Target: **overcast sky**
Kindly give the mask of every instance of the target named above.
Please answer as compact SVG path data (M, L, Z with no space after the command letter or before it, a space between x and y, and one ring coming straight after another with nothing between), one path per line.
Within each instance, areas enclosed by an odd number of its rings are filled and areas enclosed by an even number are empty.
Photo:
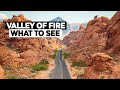
M65 20L69 23L82 23L87 22L94 18L94 16L98 15L99 16L108 16L106 17L110 18L117 12L115 11L0 11L0 16L5 17L3 16L10 18L13 16L11 15L15 15L24 14L24 16L28 19L32 19L34 21L48 21L53 19L59 16L60 17Z

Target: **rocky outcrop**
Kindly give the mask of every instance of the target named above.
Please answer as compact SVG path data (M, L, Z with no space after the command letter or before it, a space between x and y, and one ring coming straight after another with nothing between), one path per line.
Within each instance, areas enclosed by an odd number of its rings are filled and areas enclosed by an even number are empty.
M46 45L50 48L55 49L59 48L63 46L61 40L58 38L54 38L49 37L45 38L46 40Z
M120 78L120 67L119 63L120 55L120 31L119 33L120 25L120 11L118 11L110 20L106 17L102 16L103 17L98 17L98 15L94 17L94 19L89 21L87 27L84 31L85 31L83 35L81 37L77 37L77 38L73 43L73 44L69 42L78 34L78 31L76 31L70 35L70 34L63 39L63 40L66 39L67 45L68 46L67 50L70 51L71 55L69 59L70 61L79 60L84 60L88 65L88 66L85 70L84 74L84 78L96 79L109 78ZM99 53L102 52L104 53ZM70 37L71 36L73 37ZM108 54L110 55L107 55Z
M62 42L67 46L72 46L78 42L85 33L85 26L81 24L80 23L80 27L79 30L75 31L71 31L68 35L63 38Z
M83 35L84 35L85 31L82 27L81 29L77 31L74 31L70 32L67 36L66 35L62 41L65 45L69 47L70 46L72 46L77 43L78 40L79 42L79 38L80 40Z
M3 68L2 68L0 64L0 79L4 79L4 77L5 77Z
M14 15L13 15L12 19L8 19L7 22L27 22L25 21L30 22L32 21L27 19L26 19L23 14L19 14L18 16Z
M4 22L0 22L0 46L3 46L1 45L5 46L9 45L9 41L8 40L10 39L8 33L9 35L9 31L5 28L5 22L27 22L25 21L29 22L32 21L27 19L24 17L25 16L21 14L17 16L16 15L12 15L14 16L10 19L6 19L2 21Z
M117 64L112 57L111 57L105 53L96 53L92 55L91 56L88 60L87 63L88 61L88 67L85 69L84 74L84 78L86 79L90 78L91 79L98 79L107 78L105 79L110 78L120 78L120 69L119 71L120 65Z
M21 14L17 16L16 15L12 15L14 16L10 19L6 19L2 21L4 22L0 22L0 50L3 52L0 52L0 65L2 65L4 69L12 71L16 70L15 71L16 73L20 71L19 70L14 68L16 68L23 69L20 67L30 67L35 64L40 62L41 60L45 59L50 60L52 59L51 56L53 53L54 49L60 48L62 46L61 43L60 39L56 38L10 38L9 35L9 29L8 31L5 27L5 22L31 22L31 20L26 19L23 14ZM26 72L26 69L25 70ZM8 73L9 75L9 72Z
M79 40L78 42L78 38L75 43L70 45L69 47L68 45L68 51L70 51L72 55L70 57L71 60L82 60L80 59L85 60L85 58L89 55L93 54L97 52L102 52L104 49L106 45L107 37L106 39L106 34L104 33L99 33L101 34L96 33L95 32L90 40L86 40L86 42L84 44L80 45Z
M86 27L82 24L80 24L80 26L79 30L84 30L85 28Z
M22 59L18 58L21 56L18 54L14 51L13 51L6 47L2 46L1 45L0 50L2 50L2 52L0 52L0 64L5 67L15 67L19 66L22 61Z
M107 53L111 53L120 55L120 11L116 12L118 13L115 13L113 17L112 17L107 25L108 26L106 30L107 30L107 42L106 47Z
M86 29L80 30L70 34L63 39L64 44L66 42L67 45L69 45L68 48L69 51L71 51L71 55L72 54L70 58L73 60L74 60L78 59L76 60L84 59L89 55L94 54L94 53L103 51L106 45L106 39L107 41L106 34L106 30L107 24L109 21L110 20L106 17L102 16L101 17L95 16L94 19L89 21L87 26ZM72 39L76 38L75 39L75 40Z
M72 32L67 36L63 39L63 41L67 46L67 42L69 45L69 42L72 42L74 40L75 40L77 41L72 43L76 44L75 43L79 46L85 45L88 41L89 42L90 39L94 38L94 36L97 32L99 34L104 33L107 26L107 24L109 20L109 18L102 16L103 17L98 17L100 18L96 17L92 20L89 21L87 26L86 29L82 26L84 25L79 25L81 26L80 31L76 31ZM70 43L71 45L72 47L72 44ZM102 34L101 36L103 36Z
M91 39L95 32L96 33L102 33L106 31L107 30L105 30L107 26L106 26L109 21L109 18L103 16L101 17L97 18L99 17L97 17L92 20L89 21L86 28L86 33L85 34L79 42L81 44L85 44L86 40L87 40L87 41Z
M7 46L9 42L8 43L9 38L8 33L10 32L6 29L5 28L5 24L1 22L0 25L0 46Z

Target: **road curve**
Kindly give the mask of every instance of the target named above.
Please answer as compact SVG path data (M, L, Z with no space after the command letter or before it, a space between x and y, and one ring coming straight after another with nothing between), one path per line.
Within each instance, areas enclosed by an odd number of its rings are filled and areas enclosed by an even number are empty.
M65 60L62 59L62 49L59 49L56 56L55 62L56 66L53 70L50 76L52 80L53 79L71 79L70 74L67 67Z

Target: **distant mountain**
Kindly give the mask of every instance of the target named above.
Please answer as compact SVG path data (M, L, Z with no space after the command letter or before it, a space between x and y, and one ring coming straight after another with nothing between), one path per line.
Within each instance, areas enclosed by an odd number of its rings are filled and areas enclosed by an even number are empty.
M60 17L59 16L55 18L50 21L66 21L64 20Z
M86 27L87 27L87 23L89 22L80 23L83 25Z
M3 20L0 16L0 21L4 21Z
M87 25L87 22L84 23L71 23L70 26L70 31L75 31L79 30L80 26L80 24L82 24L86 29Z
M67 22L67 29L62 31L63 32L63 36L67 35L70 31L70 26ZM63 21L68 22L66 21L60 17L59 16L51 20L50 19L50 23L52 21Z
M4 21L2 20L7 19L9 18L4 14L0 14L0 21Z
M71 23L70 26L70 31L75 31L79 30L80 26L80 23Z
M65 30L63 30L63 37L68 34L72 31L76 31L79 30L80 26L80 24L83 24L84 27L87 27L87 22L83 23L69 23L71 24L67 23L67 29ZM60 17L59 16L51 20L50 21L50 22L55 21L63 21L68 22L66 21Z

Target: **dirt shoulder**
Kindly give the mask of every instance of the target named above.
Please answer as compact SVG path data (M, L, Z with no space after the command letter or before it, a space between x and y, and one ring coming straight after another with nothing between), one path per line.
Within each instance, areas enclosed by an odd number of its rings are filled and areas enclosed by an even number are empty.
M72 70L75 68L71 67L70 63L66 60L65 60L68 70L72 79L77 79L77 77L75 73L75 70Z
M49 62L49 66L48 70L44 71L39 71L34 78L35 79L50 79L50 77L51 71L55 68L55 64L53 59L52 61Z

